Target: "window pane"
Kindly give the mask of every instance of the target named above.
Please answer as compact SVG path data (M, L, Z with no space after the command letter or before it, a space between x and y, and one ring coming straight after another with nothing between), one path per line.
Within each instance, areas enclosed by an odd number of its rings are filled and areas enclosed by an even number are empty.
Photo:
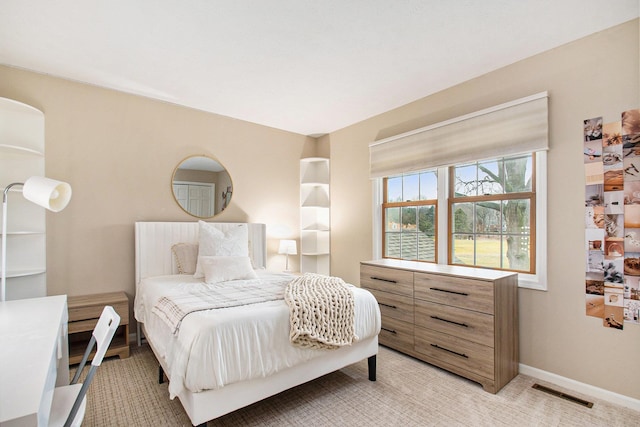
M475 264L475 245L472 235L454 235L452 239L452 254L453 264L458 264L474 266Z
M478 168L478 180L477 184L478 188L477 195L486 195L503 194L503 184L502 161L491 161L487 162L479 163Z
M417 259L417 238L418 234L414 232L402 232L402 251L401 257L402 259L413 260Z
M502 240L500 236L482 235L476 235L475 244L475 252L476 266L492 268L503 268L501 259L502 249Z
M385 208L385 231L394 231L399 232L401 227L400 216L400 207L394 208Z
M415 233L417 230L416 223L417 225L416 218L417 210L415 206L411 206L407 207L401 207L402 219L402 231L410 231Z
M402 177L393 177L387 179L387 202L398 202L402 201Z
M433 200L437 199L437 175L436 171L429 171L420 173L420 200Z
M502 232L503 228L501 210L502 205L501 205L500 201L489 201L485 202L479 202L475 204L475 229L476 233L498 233Z
M505 189L505 193L526 192L532 191L532 155L508 159L505 159L504 164L506 180Z
M415 201L419 200L419 174L413 174L409 175L403 175L403 201Z
M401 233L385 233L385 250L384 257L395 258L401 258L401 254L400 250L401 246Z
M452 205L453 216L453 220L452 229L453 233L472 233L474 229L473 228L473 224L474 214L473 210L474 206L473 203L457 203Z
M529 271L530 267L530 256L531 244L530 240L531 226L530 210L531 208L529 200L518 199L514 200L503 201L503 208L505 223L506 244L504 249L506 261L504 268L515 270Z
M435 239L432 235L428 235L424 233L418 233L418 249L417 260L435 262Z
M436 228L436 213L435 206L420 206L418 209L418 230L423 233L429 236L435 236Z
M475 163L471 165L467 165L454 167L454 190L457 197L466 196L473 196L477 195L477 167Z

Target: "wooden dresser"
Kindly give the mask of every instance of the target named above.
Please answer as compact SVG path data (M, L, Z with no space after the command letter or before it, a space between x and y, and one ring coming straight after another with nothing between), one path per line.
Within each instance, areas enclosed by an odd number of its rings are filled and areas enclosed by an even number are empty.
M119 326L104 357L115 356L126 358L130 356L129 339L129 301L127 295L123 292L106 293L68 297L67 301L69 314L68 332L69 346L69 364L76 364L81 361L94 329L105 305L111 305L121 318ZM95 352L95 348L89 359L91 360Z
M379 336L380 343L477 382L488 392L496 393L518 374L518 295L517 274L509 272L386 259L362 262L360 270L360 286L371 291L379 302L382 318L382 329Z

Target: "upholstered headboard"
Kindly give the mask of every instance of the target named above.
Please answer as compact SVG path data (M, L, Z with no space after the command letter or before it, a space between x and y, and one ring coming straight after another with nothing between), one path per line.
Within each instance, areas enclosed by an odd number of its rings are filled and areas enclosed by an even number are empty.
M179 272L170 247L177 243L198 243L199 226L197 222L135 222L135 281L136 287L142 278L154 276L175 274ZM255 268L266 268L266 224L248 223L249 255ZM241 223L217 223L233 226Z

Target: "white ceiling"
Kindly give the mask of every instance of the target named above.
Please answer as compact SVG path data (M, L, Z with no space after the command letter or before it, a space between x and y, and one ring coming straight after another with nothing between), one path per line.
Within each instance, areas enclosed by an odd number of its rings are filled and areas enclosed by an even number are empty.
M639 16L640 0L220 0L0 0L0 63L170 102L307 135L328 133L525 58ZM593 52L605 62L606 52Z

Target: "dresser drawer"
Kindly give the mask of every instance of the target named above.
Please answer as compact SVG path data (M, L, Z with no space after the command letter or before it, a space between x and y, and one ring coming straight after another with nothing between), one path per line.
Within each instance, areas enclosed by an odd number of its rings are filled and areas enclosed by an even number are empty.
M395 319L413 323L414 319L414 313L413 298L387 292L370 289L369 291L372 293L378 302L380 308L381 316L393 318Z
M490 347L494 347L494 316L455 307L438 304L420 300L415 300L415 325L458 337L462 339L472 341Z
M430 358L465 370L489 379L494 379L494 349L489 347L458 338L442 333L419 327L415 327L415 350L426 357L428 362Z
M378 337L380 344L402 351L412 352L414 348L414 325L412 324L388 317L383 317L381 330Z
M484 281L450 276L416 273L414 278L415 282L415 298L476 311L490 314L494 314L494 287L493 283Z
M407 296L413 298L413 285L414 273L410 271L361 264L360 273L360 286L365 288L384 291Z

